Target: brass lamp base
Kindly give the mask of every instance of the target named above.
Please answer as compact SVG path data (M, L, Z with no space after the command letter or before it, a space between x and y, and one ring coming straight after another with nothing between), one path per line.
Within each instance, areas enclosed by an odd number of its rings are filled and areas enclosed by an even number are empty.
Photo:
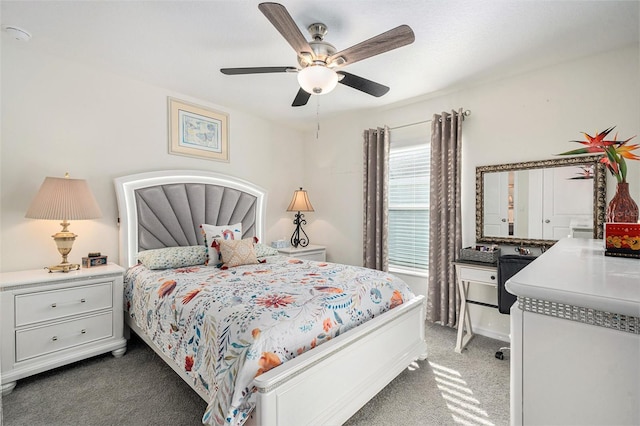
M72 264L68 262L67 257L71 250L74 241L77 235L68 231L69 222L65 220L60 224L63 228L61 231L52 236L57 246L58 251L62 256L62 262L57 265L44 268L48 269L50 273L55 271L59 271L65 273L71 271L80 269L80 264Z
M80 268L80 264L62 263L54 266L45 267L45 269L49 270L49 273L55 272L57 271L65 273L70 271L79 270Z

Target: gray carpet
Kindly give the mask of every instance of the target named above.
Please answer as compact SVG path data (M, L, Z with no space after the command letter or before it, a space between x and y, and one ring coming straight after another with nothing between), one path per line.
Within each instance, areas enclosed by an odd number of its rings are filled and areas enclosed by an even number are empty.
M21 380L13 392L2 398L3 426L41 426L186 425L198 425L207 404L194 392L140 340L134 338L129 343L127 354L119 359L106 354ZM476 335L462 354L454 353L455 330L437 325L428 325L426 335L429 354L429 360L417 362L415 368L406 370L375 397L348 421L345 426L430 425L509 425L509 360L499 361L493 355L502 342Z

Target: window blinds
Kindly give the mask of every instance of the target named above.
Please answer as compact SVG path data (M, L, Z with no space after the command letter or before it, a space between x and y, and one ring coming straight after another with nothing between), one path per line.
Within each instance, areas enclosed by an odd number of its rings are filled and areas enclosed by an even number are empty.
M428 270L429 242L430 146L426 144L407 146L403 144L397 144L395 148L393 142L390 149L389 168L389 264L396 267L424 271Z

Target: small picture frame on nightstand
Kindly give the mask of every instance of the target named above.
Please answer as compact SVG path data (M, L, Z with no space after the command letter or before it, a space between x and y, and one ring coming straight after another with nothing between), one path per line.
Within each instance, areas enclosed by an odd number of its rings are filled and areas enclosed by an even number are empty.
M107 263L107 256L105 255L106 256L101 256L83 257L82 260L82 267L84 268L88 268L98 266L106 265Z

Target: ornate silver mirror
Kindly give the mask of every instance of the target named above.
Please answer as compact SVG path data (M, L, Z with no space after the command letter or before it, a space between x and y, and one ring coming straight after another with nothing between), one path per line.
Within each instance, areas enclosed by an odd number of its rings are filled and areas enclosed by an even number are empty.
M483 243L508 244L534 246L550 246L562 237L602 238L606 201L606 170L604 164L599 161L602 156L581 156L528 162L476 167L476 241Z

